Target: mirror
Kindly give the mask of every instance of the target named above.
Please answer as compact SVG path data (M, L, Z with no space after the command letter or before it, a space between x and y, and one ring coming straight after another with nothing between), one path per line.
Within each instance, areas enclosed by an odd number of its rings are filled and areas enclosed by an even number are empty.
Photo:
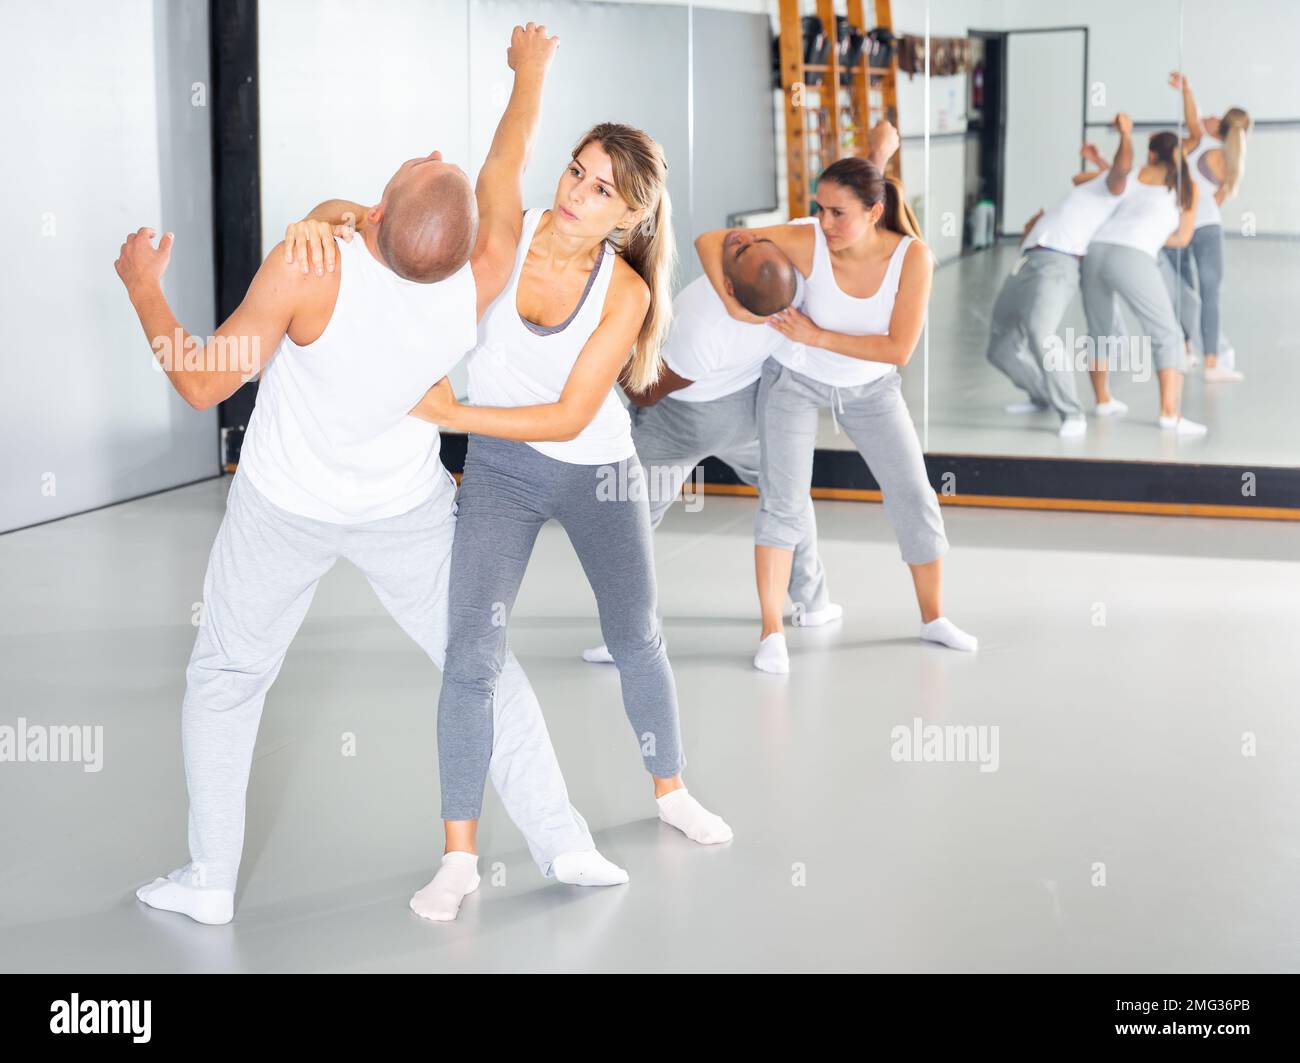
M1296 386L1295 340L1273 324L1300 292L1300 215L1290 201L1300 154L1300 79L1286 49L1300 31L1300 11L1254 1L1226 9L1207 0L1077 4L1061 2L1004 4L997 23L933 4L931 33L970 36L972 68L963 81L932 72L928 201L937 209L930 225L942 264L936 272L930 310L927 452L1250 465L1300 464L1300 435L1293 427ZM1115 121L1120 112L1132 121L1132 161L1124 181L1109 179L1122 167ZM1188 168L1177 163L1181 143Z

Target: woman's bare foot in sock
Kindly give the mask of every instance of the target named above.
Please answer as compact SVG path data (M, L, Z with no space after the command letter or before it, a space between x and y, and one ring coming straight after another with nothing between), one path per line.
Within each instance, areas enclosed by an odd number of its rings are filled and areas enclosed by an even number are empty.
M477 870L478 854L458 851L444 853L439 870L428 884L412 896L410 903L411 910L423 918L433 921L451 921L455 919L464 898L478 888L480 880Z

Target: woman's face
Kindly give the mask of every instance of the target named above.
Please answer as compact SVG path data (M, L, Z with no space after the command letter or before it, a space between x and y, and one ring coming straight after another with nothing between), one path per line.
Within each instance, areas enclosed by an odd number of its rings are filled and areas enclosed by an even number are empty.
M557 187L553 208L552 223L556 231L568 236L602 239L620 225L630 225L639 222L644 213L630 207L614 186L612 161L599 142L592 141L567 165Z
M819 207L818 218L829 249L834 250L851 246L865 237L874 227L883 213L882 203L868 209L856 195L844 187L833 182L822 182L817 186L816 201Z

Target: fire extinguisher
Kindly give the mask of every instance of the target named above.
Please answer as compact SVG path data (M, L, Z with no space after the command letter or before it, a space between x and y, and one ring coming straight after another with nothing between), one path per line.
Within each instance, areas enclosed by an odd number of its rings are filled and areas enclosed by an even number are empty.
M984 102L984 65L982 59L974 68L972 74L972 96L973 108L982 109Z

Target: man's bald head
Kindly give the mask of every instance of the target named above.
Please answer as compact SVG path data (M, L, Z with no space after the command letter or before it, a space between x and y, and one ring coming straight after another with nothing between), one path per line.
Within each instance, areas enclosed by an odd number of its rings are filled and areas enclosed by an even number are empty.
M731 285L736 299L746 310L755 315L765 317L785 309L793 303L797 290L796 270L789 258L770 240L759 238L749 239L737 229L737 238L724 241L723 266L724 275Z
M383 198L384 213L379 223L377 237L380 251L389 267L404 279L421 283L434 283L445 279L459 270L469 259L477 237L478 217L474 192L463 171L439 161L416 160L403 166L389 183Z

